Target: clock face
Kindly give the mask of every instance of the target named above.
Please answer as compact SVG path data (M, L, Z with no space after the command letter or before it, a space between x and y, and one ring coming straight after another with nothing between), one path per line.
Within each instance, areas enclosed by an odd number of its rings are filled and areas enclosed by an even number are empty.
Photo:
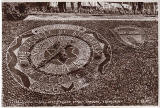
M79 26L64 24L56 24L54 25L48 25L36 28L29 31L23 34L18 37L13 41L8 49L7 57L7 61L8 67L12 75L23 87L33 91L48 94L57 94L74 91L82 88L87 86L96 80L97 76L104 72L105 68L109 63L111 59L112 54L111 53L111 48L109 44L106 39L99 34L93 31L83 27Z

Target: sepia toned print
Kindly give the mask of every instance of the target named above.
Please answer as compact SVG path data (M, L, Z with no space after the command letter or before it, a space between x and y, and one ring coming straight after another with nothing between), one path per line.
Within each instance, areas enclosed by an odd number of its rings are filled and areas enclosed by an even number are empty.
M158 103L158 19L157 21L158 13L158 7L156 2L9 2L2 2L2 12L3 16L2 27L3 34L2 41L2 54L3 58L2 63L3 79L2 102L3 106L104 106L127 105L152 105L156 106Z

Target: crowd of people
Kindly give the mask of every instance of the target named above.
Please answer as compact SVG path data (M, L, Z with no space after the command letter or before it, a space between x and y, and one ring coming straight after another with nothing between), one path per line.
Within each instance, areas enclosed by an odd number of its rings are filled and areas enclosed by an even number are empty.
M59 13L60 12L66 12L67 10L66 6L66 2L58 2ZM81 6L81 2L77 2L77 10L79 10ZM71 4L71 9L74 10L75 9L74 4L73 2L69 3Z

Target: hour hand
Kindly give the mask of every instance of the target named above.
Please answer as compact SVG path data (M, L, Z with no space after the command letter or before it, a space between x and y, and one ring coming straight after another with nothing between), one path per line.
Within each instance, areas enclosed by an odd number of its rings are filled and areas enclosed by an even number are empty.
M62 54L61 56L61 53L66 46L63 46L63 45L59 47L51 56L47 57L48 58L44 60L38 64L37 68L40 68L44 66L57 56L59 53L60 58L63 59L62 62L65 58L64 59Z
M56 50L55 53L54 52L51 56L47 57L47 59L41 61L36 68L37 68L37 69L42 67L46 65L48 63L53 59L54 59L54 57L63 49L61 48L60 48Z

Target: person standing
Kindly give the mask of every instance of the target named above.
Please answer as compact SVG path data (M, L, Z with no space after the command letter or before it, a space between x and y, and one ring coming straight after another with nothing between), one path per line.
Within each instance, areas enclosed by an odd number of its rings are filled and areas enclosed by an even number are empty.
M64 11L63 6L63 2L58 2L58 8L60 13Z
M66 6L66 2L63 2L63 12L66 12L67 10Z
M71 8L73 12L74 10L74 2L71 2Z
M136 3L132 2L132 9L134 16L136 13Z
M78 2L77 4L77 8L78 12L80 12L81 4L81 2Z
M143 11L143 2L138 2L138 10L142 15Z
M60 12L66 12L67 11L66 6L66 2L58 2L59 13Z

